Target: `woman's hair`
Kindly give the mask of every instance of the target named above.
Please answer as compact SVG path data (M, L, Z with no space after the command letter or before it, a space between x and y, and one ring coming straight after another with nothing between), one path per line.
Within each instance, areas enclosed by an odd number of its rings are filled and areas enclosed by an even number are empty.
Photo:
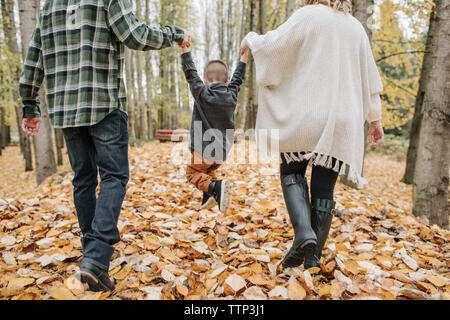
M329 6L335 9L336 10L351 14L352 12L352 4L351 0L297 0L297 4L301 7L308 5L322 4L325 5Z

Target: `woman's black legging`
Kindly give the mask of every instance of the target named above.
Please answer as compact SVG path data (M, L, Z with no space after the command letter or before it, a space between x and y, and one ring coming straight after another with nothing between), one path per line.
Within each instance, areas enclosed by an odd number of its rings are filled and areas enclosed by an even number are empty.
M335 171L322 166L317 166L313 165L312 167L311 184L311 199L323 199L334 200L334 191L335 187L338 177L338 172ZM281 155L282 161L280 167L280 175L283 176L291 174L299 174L303 177L305 177L306 172L309 160L299 161L295 161L288 164L287 163L283 155ZM332 161L333 161L332 166L334 167L337 160L333 158Z

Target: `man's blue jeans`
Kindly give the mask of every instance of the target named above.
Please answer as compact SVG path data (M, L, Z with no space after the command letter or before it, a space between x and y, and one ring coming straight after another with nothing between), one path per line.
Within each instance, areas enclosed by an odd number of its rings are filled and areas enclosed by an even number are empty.
M93 126L70 128L63 129L70 162L74 173L73 183L74 189L74 202L78 217L79 225L82 232L83 262L91 262L107 272L114 249L112 245L120 241L120 237L117 224L129 177L127 115L119 110L115 110L99 123ZM98 198L96 196L96 188L98 184L97 173L99 172L101 180Z

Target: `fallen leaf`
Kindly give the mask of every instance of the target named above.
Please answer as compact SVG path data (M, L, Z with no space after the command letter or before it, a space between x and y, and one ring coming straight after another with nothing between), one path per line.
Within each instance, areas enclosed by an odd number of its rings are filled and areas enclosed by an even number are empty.
M288 296L288 291L285 287L281 286L277 286L274 288L268 293L270 298L274 297L286 299L288 299L289 295Z
M331 296L336 299L340 297L347 287L348 286L344 283L340 282L336 280L332 280L332 283L330 291Z
M70 290L74 295L78 295L83 294L85 290L84 286L81 282L76 276L74 276L67 278L64 282L64 286Z
M267 298L266 294L264 292L260 287L256 286L251 286L244 291L243 296L248 300L266 300Z
M425 278L431 283L438 287L442 287L447 284L447 280L441 277L437 276L427 275Z
M294 277L291 277L290 281L289 279L288 291L288 295L291 300L303 300L306 296L306 292L305 290Z
M25 287L34 283L36 279L32 278L14 278L14 279L9 280L7 288L11 290L21 290L25 288Z
M225 281L226 284L231 287L231 288L235 293L238 292L244 288L245 288L246 284L245 280L240 276L235 274L231 274Z
M186 286L182 285L178 285L176 288L178 292L179 293L184 296L187 296L189 292L189 290Z
M70 290L64 287L55 287L51 289L50 289L49 293L54 299L59 300L77 300L77 299Z

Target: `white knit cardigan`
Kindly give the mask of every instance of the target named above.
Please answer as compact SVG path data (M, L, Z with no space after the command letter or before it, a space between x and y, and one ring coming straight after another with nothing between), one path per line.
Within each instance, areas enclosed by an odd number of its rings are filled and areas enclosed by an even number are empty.
M359 190L368 182L361 175L363 163L364 145L364 123L381 119L381 106L378 95L384 88L372 52L368 37L361 23L352 16L323 5L309 5L297 10L282 26L261 36L251 31L245 38L252 52L256 68L256 81L259 89L256 134L258 150L270 150L270 140L276 138L279 143L279 152L283 153L288 162L311 159L314 164L331 168L343 175ZM339 168L338 163L332 167L332 157L345 163ZM304 156L297 157L293 152L307 152ZM277 137L269 132L274 129L279 129Z

